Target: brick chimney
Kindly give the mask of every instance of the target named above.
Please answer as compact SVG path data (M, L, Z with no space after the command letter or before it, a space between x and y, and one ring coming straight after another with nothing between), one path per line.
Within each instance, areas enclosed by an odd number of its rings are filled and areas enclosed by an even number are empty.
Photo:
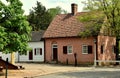
M71 11L73 12L70 12L74 15L78 14L77 13L78 5L74 3L72 3L71 6Z

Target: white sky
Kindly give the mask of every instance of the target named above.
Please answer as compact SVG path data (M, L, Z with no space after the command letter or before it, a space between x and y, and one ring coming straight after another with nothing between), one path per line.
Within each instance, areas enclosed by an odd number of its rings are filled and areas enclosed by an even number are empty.
M56 6L60 6L60 7L68 12L71 12L71 3L75 3L78 4L78 11L81 12L84 5L80 2L83 1L87 1L85 0L20 0L23 4L23 8L25 12L26 16L27 15L29 14L29 10L33 8L31 7L36 7L36 1L37 1L41 2L43 6L44 6L48 9L49 8L55 8ZM4 2L5 2L5 0L1 0Z

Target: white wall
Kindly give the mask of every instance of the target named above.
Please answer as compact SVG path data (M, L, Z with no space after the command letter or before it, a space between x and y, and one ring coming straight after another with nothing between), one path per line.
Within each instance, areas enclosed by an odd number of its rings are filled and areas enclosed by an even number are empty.
M40 42L30 42L28 43L29 47L33 49L33 60L29 60L29 52L27 52L27 55L19 55L17 51L15 54L15 61L18 62L18 61L21 62L43 62L44 60L44 42L42 41ZM0 57L1 55L2 59L6 60L6 58L8 58L10 62L11 58L10 60L11 54L3 54L1 51L0 53ZM36 48L42 48L42 55L35 55L34 50Z
M3 60L7 60L5 59L8 58L9 63L11 59L11 54L7 54L0 52L0 58L1 56ZM15 56L15 61L18 62L18 53L16 51Z
M28 44L31 49L32 47L33 53L33 60L29 60L29 52L27 52L27 55L20 55L19 57L19 61L22 62L43 62L44 60L44 42L40 41L42 42L29 42ZM35 55L34 50L36 48L42 48L42 55Z

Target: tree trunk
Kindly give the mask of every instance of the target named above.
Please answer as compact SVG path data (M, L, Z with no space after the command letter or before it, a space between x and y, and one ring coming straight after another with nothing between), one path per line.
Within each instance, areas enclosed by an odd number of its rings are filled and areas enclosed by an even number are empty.
M11 55L11 64L15 64L15 52L12 52Z

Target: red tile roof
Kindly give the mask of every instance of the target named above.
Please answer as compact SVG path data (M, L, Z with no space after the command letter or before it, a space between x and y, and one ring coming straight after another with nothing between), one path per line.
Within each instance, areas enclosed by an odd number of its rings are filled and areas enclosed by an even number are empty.
M64 37L77 37L79 33L79 32L83 31L84 27L82 23L77 19L79 15L80 17L80 15L84 13L82 12L78 13L76 15L68 14L61 14L56 16L53 20L44 34L43 38L44 37L45 38L49 38Z

